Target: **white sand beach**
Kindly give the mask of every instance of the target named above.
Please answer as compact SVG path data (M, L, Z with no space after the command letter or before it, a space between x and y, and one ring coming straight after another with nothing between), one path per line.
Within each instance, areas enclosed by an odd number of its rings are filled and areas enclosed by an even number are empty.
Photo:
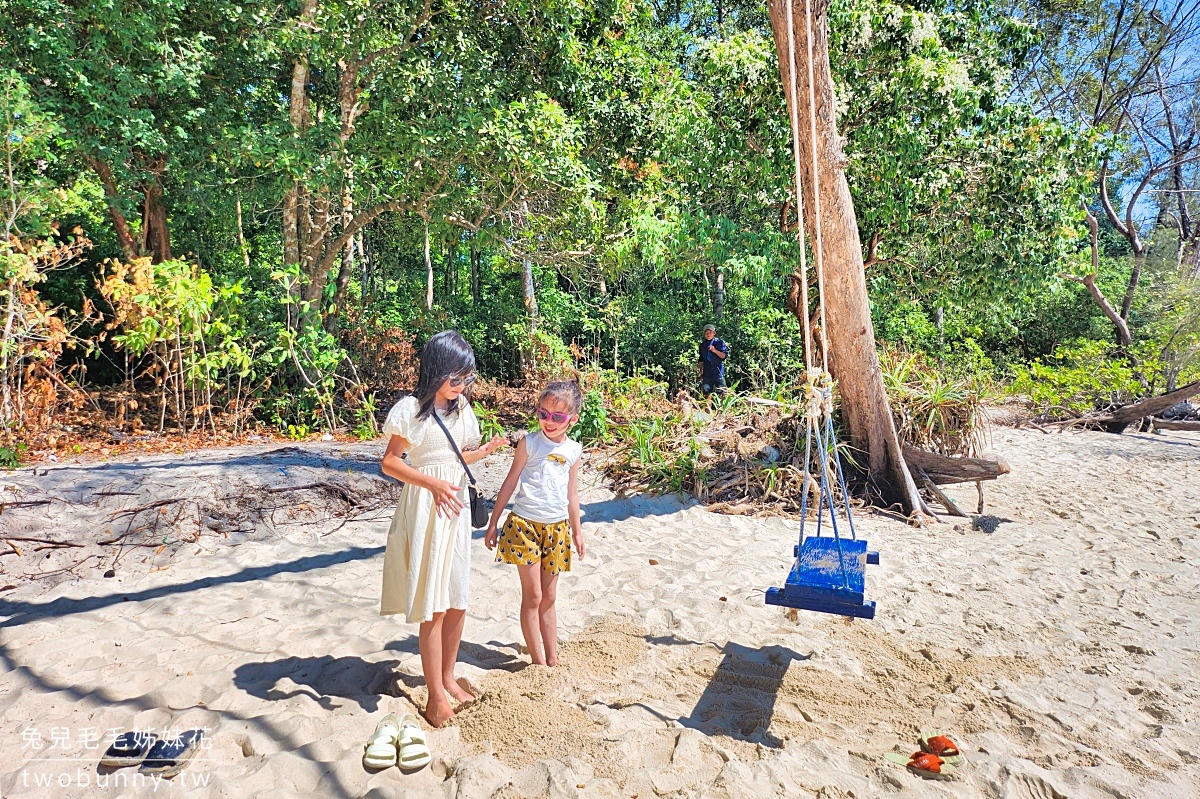
M385 711L412 712L424 700L415 628L377 614L388 508L350 523L279 514L247 535L214 532L198 517L196 540L129 552L109 579L103 558L48 579L17 579L65 556L59 549L1 557L0 631L0 797L207 796L235 799L304 797L593 798L928 797L1050 799L1093 797L1190 798L1200 791L1200 436L1041 432L998 427L990 445L1013 470L988 486L984 516L917 529L884 515L861 513L855 521L882 559L867 570L867 595L878 603L875 620L855 620L765 606L763 590L785 580L798 527L792 520L717 515L676 497L617 498L593 481L583 497L588 554L558 585L563 662L553 670L529 667L519 650L517 575L475 542L472 592L459 673L481 699L429 738L435 760L417 773L367 772L360 763L363 742ZM256 480L297 485L339 475L354 485L374 481L382 441L350 452L328 444L315 461L296 447L285 457L265 447L149 457L132 464L54 465L0 477L0 501L56 496L83 507L59 527L56 504L6 510L0 519L7 534L96 541L111 533L111 504L87 517L93 493L135 507L146 489L208 491L214 503ZM96 765L110 730L206 728L209 747L171 782L140 781L133 769L102 775ZM944 729L963 746L966 758L952 781L925 781L884 760L886 751L913 752L919 730ZM490 458L486 480L495 490L508 461ZM948 492L974 510L975 488Z

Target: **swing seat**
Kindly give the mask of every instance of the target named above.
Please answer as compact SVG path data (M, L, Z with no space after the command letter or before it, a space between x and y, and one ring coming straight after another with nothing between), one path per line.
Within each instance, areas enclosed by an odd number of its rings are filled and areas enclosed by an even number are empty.
M864 600L864 573L866 564L878 564L878 553L867 551L866 539L840 540L841 556L839 556L838 541L832 537L809 536L795 549L796 559L783 587L770 587L765 594L767 604L853 617L870 619L875 617L875 601ZM845 565L845 580L841 569L843 561Z

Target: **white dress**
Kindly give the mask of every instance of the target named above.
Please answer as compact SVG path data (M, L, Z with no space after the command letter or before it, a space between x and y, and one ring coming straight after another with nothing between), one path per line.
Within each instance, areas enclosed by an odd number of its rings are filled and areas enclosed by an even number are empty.
M438 516L430 490L409 484L404 484L388 535L383 570L381 615L404 613L409 623L421 623L432 620L434 614L451 608L466 609L469 593L471 527L466 474L444 433L433 418L417 419L418 402L411 395L398 402L390 412L383 428L385 435L402 437L407 440L410 465L425 474L460 486L459 496L465 506L455 519ZM481 439L478 422L467 400L460 399L460 410L453 417L436 411L462 451L476 447Z

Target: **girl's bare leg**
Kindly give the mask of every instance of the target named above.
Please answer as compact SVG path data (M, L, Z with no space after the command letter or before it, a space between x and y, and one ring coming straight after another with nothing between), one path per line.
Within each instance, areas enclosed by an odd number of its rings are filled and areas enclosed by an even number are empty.
M520 621L523 634L533 665L547 665L540 630L540 607L543 599L540 575L540 562L529 565L521 565L517 566L521 584L522 594Z
M545 664L552 667L557 664L557 632L556 609L555 605L558 574L552 575L540 570L541 599L539 610L540 632L545 651Z
M452 608L445 611L441 631L442 681L444 689L452 704L467 702L476 698L471 694L457 683L454 674L460 642L464 627L466 610Z
M425 716L432 727L437 728L454 716L454 711L448 700L443 681L443 624L446 613L435 613L432 620L419 625L419 647L422 666L428 694Z

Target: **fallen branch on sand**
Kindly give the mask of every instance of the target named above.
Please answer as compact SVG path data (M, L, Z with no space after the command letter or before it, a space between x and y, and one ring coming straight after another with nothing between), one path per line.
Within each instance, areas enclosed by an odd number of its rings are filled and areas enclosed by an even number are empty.
M44 506L49 504L53 501L49 499L44 499L40 500L15 501L7 502L0 502L0 514L9 508L23 508Z
M1180 420L1169 420L1156 418L1152 418L1151 421L1155 429L1200 432L1200 421Z
M1130 424L1163 411L1200 393L1200 381L1196 381L1168 393L1140 401L1117 409L1111 413L1107 419L1098 422L1107 432L1120 433Z
M33 537L12 536L6 535L2 537L7 541L15 541L46 544L57 547L83 547L81 543L62 541Z
M1041 421L1041 425L1062 430L1081 427L1104 430L1113 433L1121 433L1130 425L1164 411L1200 393L1200 381L1196 381L1159 396L1144 399L1115 409L1105 413L1090 413L1066 419ZM1169 427L1162 424L1163 420L1154 420L1154 424L1162 429L1193 429L1188 427Z
M133 508L122 510L115 513L109 517L109 522L122 516L129 515L135 515L144 511L158 508L184 501L189 498L185 497L179 497L155 501Z

